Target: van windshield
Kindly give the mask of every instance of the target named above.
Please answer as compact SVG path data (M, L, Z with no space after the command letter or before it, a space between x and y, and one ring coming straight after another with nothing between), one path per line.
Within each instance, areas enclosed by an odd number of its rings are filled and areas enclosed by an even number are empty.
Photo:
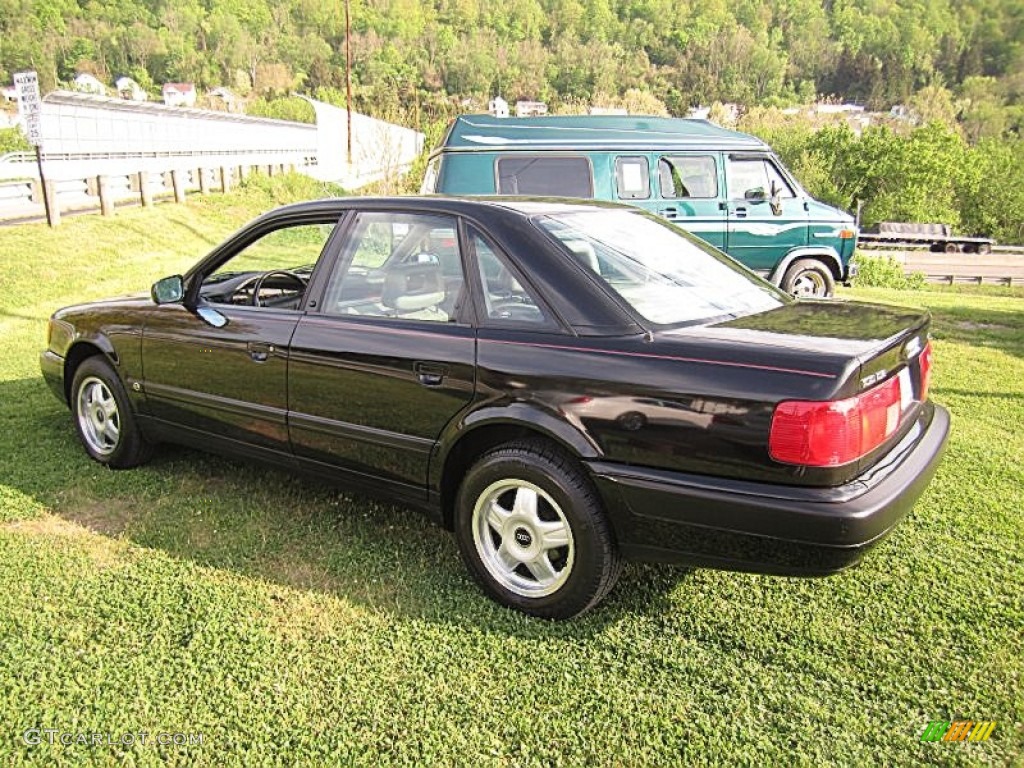
M789 297L709 245L673 226L640 211L604 209L595 211L562 213L537 217L535 221L540 228L553 237L580 263L595 274L642 317L654 324L663 325L701 322L716 318L745 315L769 310L787 303Z

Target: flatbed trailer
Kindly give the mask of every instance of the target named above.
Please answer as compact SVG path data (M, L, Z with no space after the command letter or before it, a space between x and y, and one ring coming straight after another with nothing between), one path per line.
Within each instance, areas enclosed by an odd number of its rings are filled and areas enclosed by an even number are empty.
M880 222L877 232L861 231L858 240L859 244L868 247L899 246L926 246L934 252L956 253L960 252L986 254L991 252L995 240L987 237L954 235L949 225L938 223Z

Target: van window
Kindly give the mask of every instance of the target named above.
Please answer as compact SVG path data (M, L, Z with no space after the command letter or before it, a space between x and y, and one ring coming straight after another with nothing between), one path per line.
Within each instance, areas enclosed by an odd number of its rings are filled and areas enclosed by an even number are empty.
M593 184L591 166L586 157L549 156L510 156L499 158L497 164L499 194L522 195L559 196L585 198L593 198Z
M617 191L619 199L631 200L646 199L650 198L650 189L649 170L647 158L643 157L618 157L616 161L616 171Z
M795 196L791 188L771 162L763 158L753 158L745 159L729 158L727 166L727 182L731 199L744 199L758 196L765 198L770 197L773 185L782 198L791 198Z
M714 156L668 156L660 158L659 167L661 196L666 199L699 198L717 198L718 194L717 168Z

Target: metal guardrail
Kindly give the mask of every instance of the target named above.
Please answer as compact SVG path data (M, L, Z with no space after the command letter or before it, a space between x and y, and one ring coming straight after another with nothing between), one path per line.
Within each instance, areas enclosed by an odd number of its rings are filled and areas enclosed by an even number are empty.
M1007 286L1024 285L1024 246L998 246L987 254L965 253L948 254L919 249L863 249L866 255L893 258L901 264L906 274L922 273L928 282L950 284L997 284Z
M198 150L152 151L96 152L57 153L53 152L42 152L42 161L72 161L189 158L216 157L250 155L255 157L268 156L279 156L287 153L279 149L249 149L245 150ZM31 152L11 152L0 155L0 164L9 163L36 163L36 155ZM290 151L286 154L305 156L307 165L316 164L317 150L312 148Z
M164 197L171 197L176 202L183 202L189 190L203 192L226 191L255 171L273 175L298 167L288 163L263 164L199 167L158 172L141 171L47 181L45 187L36 179L0 182L0 223L15 223L39 219L45 212L44 195L48 195L53 226L59 225L62 213L100 212L111 216L118 204L132 203L147 206Z

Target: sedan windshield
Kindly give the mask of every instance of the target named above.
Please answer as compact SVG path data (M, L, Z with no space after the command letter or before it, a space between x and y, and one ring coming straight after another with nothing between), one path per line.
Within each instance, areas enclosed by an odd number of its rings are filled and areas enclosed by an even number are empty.
M712 247L672 226L638 211L608 209L597 211L562 213L538 217L537 224L557 240L585 267L594 273L646 320L658 325L701 322L720 317L745 315L770 310L788 302L785 295Z

